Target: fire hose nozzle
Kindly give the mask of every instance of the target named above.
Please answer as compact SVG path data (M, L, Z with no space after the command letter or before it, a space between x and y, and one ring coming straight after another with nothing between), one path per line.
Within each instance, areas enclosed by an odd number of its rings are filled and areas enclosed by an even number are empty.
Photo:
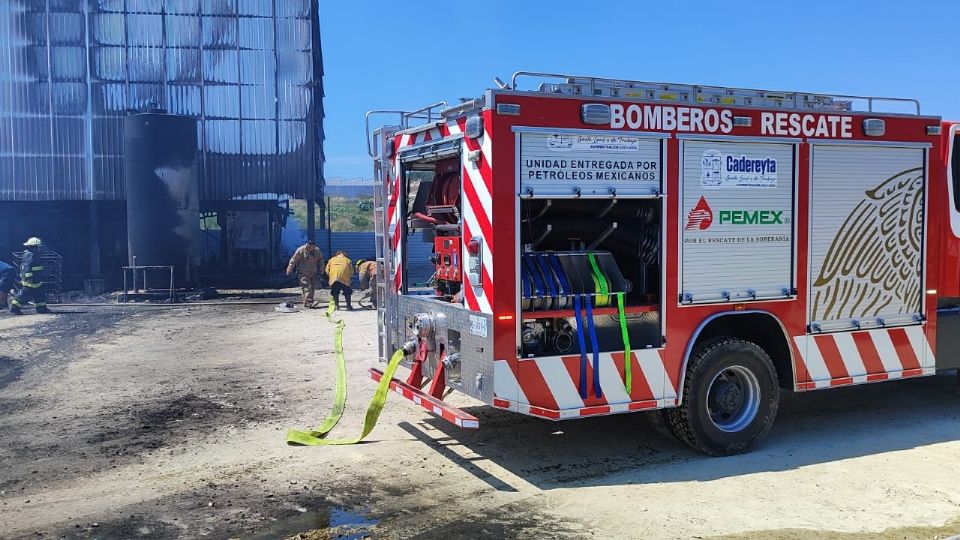
M418 340L411 340L401 346L401 350L403 351L405 356L409 356L413 354L417 351L418 347Z
M442 361L446 369L452 369L456 367L460 363L461 359L461 353L454 353L444 357Z

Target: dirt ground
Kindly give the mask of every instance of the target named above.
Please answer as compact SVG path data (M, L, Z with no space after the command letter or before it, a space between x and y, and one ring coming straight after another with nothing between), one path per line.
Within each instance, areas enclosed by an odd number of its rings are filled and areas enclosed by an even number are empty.
M311 428L328 412L333 394L332 327L318 310L279 314L268 304L165 307L61 307L49 316L0 317L0 538L326 538L330 537L507 538L945 538L960 531L960 400L954 375L797 395L785 394L776 427L765 443L751 454L721 459L700 456L661 434L647 413L556 423L501 412L456 395L449 400L481 418L480 431L461 431L393 395L368 443L323 449L286 446L286 428ZM376 318L373 312L345 312L349 384L348 410L335 435L357 433L374 387L365 370L375 362Z

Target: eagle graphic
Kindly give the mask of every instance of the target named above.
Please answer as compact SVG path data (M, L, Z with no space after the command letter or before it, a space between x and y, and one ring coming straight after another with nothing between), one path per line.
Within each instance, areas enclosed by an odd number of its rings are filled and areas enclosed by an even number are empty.
M827 252L818 275L813 283L812 320L830 320L892 314L893 310L898 314L919 312L921 299L922 230L924 189L924 175L922 167L903 171L885 180L874 188L865 192L865 196L847 217L836 234Z

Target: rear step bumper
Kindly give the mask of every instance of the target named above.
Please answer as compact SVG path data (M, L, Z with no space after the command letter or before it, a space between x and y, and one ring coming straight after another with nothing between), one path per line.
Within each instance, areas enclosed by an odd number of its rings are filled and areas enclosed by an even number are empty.
M390 380L390 390L439 417L452 423L461 428L468 429L479 429L479 419L441 400L435 398L415 387L409 385L405 382L395 378ZM369 375L375 381L379 382L383 376L383 372L375 368L369 368Z

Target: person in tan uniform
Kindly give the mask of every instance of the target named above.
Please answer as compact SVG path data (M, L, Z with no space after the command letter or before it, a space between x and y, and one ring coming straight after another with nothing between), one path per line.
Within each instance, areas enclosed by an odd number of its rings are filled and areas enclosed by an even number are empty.
M315 290L318 280L318 275L324 267L324 256L313 240L309 240L295 251L288 264L285 274L290 275L296 270L302 291L304 307L308 308L313 307Z
M326 271L330 283L331 299L336 309L340 308L339 297L341 292L344 294L347 310L352 310L351 297L353 291L352 286L352 280L354 269L351 261L345 252L341 250L327 262Z
M373 307L377 308L377 265L375 261L368 261L360 259L355 266L359 280L360 289L367 292L370 296Z

